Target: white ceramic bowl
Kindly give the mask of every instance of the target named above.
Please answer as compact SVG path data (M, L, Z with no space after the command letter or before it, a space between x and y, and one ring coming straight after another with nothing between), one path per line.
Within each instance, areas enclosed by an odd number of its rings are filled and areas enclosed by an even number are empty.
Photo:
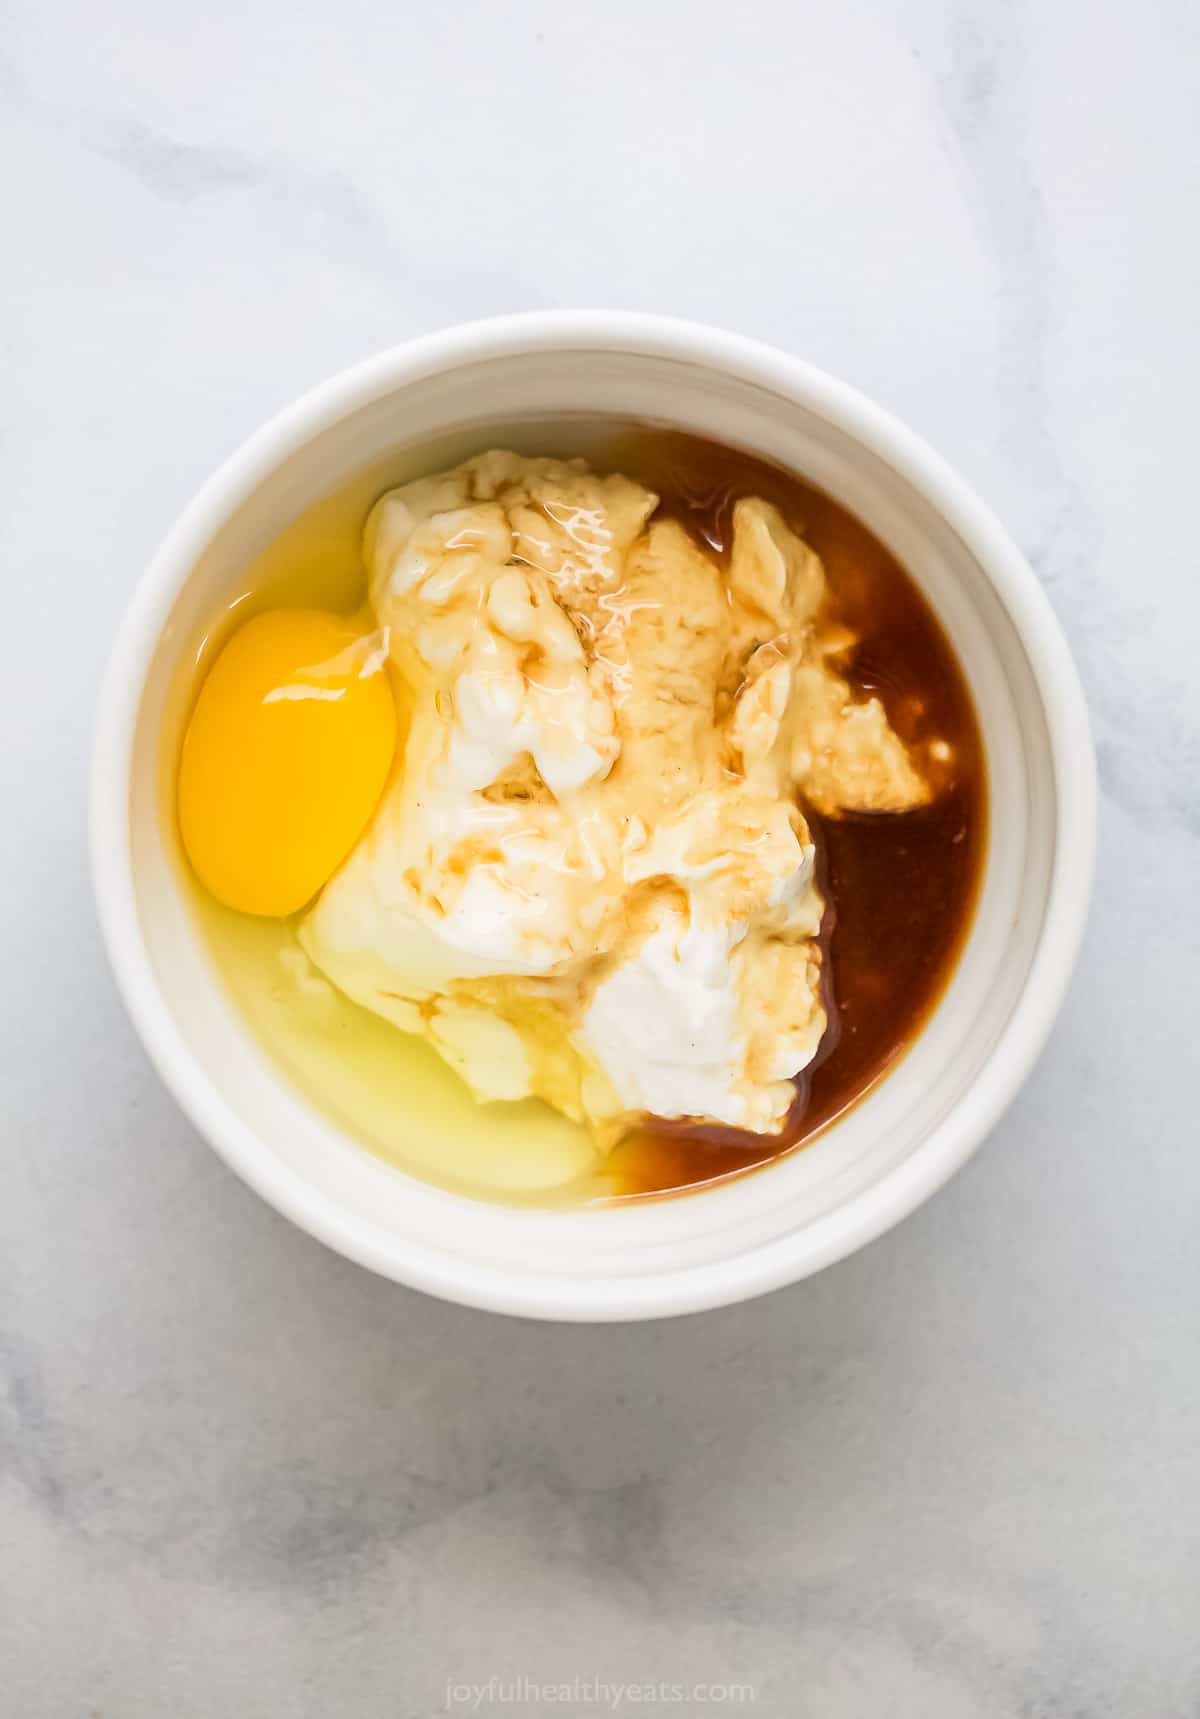
M98 714L92 805L93 868L101 920L118 983L143 1042L179 1103L232 1168L279 1210L340 1252L392 1278L463 1303L516 1314L572 1320L617 1320L676 1314L731 1302L799 1279L862 1246L924 1201L978 1146L1026 1077L1060 1006L1085 921L1094 849L1094 762L1080 683L1055 618L1030 568L987 509L919 438L850 388L780 351L700 326L636 314L538 313L461 326L388 351L315 389L252 437L201 490L165 541L138 590L115 647ZM667 423L755 451L813 480L865 521L911 571L937 612L969 676L987 749L992 813L982 892L970 936L946 994L906 1057L867 1098L808 1148L761 1171L699 1193L624 1207L563 1212L507 1208L449 1194L379 1162L306 1105L248 1036L217 981L184 902L162 812L164 759L176 746L180 714L171 701L183 642L228 599L240 572L306 506L390 453L399 477L449 462L505 437L509 425L565 414L612 414Z

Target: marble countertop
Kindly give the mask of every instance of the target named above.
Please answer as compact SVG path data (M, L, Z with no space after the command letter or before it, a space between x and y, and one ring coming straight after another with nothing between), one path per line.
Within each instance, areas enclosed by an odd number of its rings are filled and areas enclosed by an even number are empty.
M16 1719L393 1719L454 1713L748 1712L820 1719L1186 1719L1200 1704L1200 1152L1191 1089L1200 998L1200 719L1195 507L1200 356L1195 91L1200 15L1187 1L770 0L737 9L691 0L415 5L18 0L7 9L0 80L7 259L0 274L3 656L0 1032L0 1710ZM551 1328L456 1310L370 1277L290 1228L222 1167L162 1091L120 1010L98 942L85 863L85 777L97 676L127 595L163 530L201 479L255 424L315 379L406 334L487 312L584 302L674 311L763 336L842 374L909 420L965 472L1026 547L1077 651L1092 705L1104 787L1098 892L1078 978L1040 1068L985 1150L929 1207L861 1255L790 1291L712 1315L628 1329Z

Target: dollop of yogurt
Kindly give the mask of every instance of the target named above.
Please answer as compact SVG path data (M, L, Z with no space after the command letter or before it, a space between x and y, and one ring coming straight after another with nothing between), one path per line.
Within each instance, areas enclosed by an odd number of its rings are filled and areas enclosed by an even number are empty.
M813 1058L825 1028L818 935L824 910L802 800L821 811L906 809L929 797L925 779L876 700L856 698L836 668L847 634L828 622L823 564L770 504L750 497L735 504L731 550L723 562L674 519L656 517L657 496L625 476L596 474L586 464L494 452L390 492L373 508L364 537L372 608L385 634L408 715L397 766L372 825L303 920L299 938L315 966L353 998L407 1031L422 1032L483 1100L542 1096L611 1142L638 1116L689 1117L767 1132L779 1129L793 1096L791 1078Z

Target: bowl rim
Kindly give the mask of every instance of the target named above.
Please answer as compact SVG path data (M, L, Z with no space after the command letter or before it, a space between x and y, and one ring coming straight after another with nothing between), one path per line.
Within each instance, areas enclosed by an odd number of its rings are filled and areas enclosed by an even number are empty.
M279 1211L331 1248L384 1276L464 1305L530 1317L589 1321L662 1317L723 1305L794 1282L853 1252L900 1221L931 1195L971 1156L1011 1103L1045 1044L1070 980L1087 920L1096 847L1097 799L1095 759L1082 685L1059 622L1032 568L990 509L921 437L853 387L800 358L754 339L695 322L649 313L597 309L524 312L459 324L389 347L317 384L277 413L230 454L182 511L141 577L118 628L99 694L92 761L89 823L92 879L102 934L120 995L155 1069L188 1118L234 1171ZM583 348L699 363L792 400L868 448L924 497L972 553L1013 624L1039 690L1049 739L1056 808L1051 874L1040 934L1021 993L977 1077L930 1137L876 1183L780 1243L697 1266L608 1280L516 1274L445 1253L415 1262L309 1186L227 1106L197 1061L161 996L138 916L129 811L135 731L148 666L188 572L219 525L291 454L350 413L427 376L491 359Z

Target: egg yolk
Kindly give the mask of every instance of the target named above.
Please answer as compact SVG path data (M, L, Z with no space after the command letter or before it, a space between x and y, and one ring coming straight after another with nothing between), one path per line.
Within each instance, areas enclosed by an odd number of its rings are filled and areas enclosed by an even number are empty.
M184 737L178 776L178 814L183 845L196 874L213 895L231 908L256 915L283 916L302 908L329 879L361 835L378 802L389 774L396 741L396 707L379 636L364 636L348 619L316 610L279 610L262 614L241 626L221 651L202 686Z

